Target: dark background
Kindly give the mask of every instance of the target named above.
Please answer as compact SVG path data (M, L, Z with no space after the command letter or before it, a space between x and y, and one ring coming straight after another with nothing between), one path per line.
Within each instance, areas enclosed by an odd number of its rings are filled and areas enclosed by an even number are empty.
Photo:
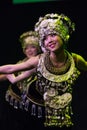
M48 13L63 13L68 16L72 19L72 21L76 23L76 31L75 31L70 39L69 43L68 48L71 52L73 52L77 53L81 55L87 60L87 16L86 11L87 13L86 1L78 0L59 0L61 1L49 2L45 2L22 4L12 4L12 2L8 1L4 3L4 2L0 4L0 65L2 65L10 63L15 63L21 59L23 59L24 56L22 52L21 46L18 40L19 36L24 32L33 29L35 24L40 16L43 16ZM0 129L3 130L9 129L10 130L26 130L30 129L30 124L31 124L28 113L19 110L15 110L10 106L8 104L5 100L5 93L10 83L8 81L0 82ZM87 100L86 102L87 96L87 72L82 72L82 73L75 86L73 89L73 109L75 114L74 115L74 121L75 125L72 130L87 130Z

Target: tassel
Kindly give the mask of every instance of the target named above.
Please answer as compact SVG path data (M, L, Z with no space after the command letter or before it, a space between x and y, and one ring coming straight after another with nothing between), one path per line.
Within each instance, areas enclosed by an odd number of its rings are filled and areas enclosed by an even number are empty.
M27 97L26 93L23 93L21 96L23 104L24 105Z
M14 102L14 108L17 109L18 109L18 101L16 99Z
M31 110L31 115L35 116L36 114L36 106L37 105L33 104Z
M10 96L7 94L9 93L6 93L5 98L8 103L10 99L9 100Z
M29 100L27 99L25 103L25 105L24 109L27 111L28 111L29 105Z
M13 105L14 98L12 96L10 99L10 105L14 106Z
M39 105L38 107L38 118L41 118L42 116L42 109Z
M23 110L23 102L21 100L19 103L19 108Z

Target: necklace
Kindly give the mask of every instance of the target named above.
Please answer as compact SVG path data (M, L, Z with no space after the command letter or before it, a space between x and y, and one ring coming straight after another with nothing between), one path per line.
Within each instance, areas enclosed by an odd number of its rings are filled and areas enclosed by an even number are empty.
M45 78L51 81L56 82L62 82L68 80L75 72L78 76L79 72L75 66L75 63L73 58L71 54L66 51L68 55L68 60L70 60L70 65L68 69L64 74L64 72L61 74L54 74L51 72L50 71L52 70L48 71L49 67L48 70L45 65L46 65L45 59L46 55L47 54L42 54L40 59L39 62L37 69L37 72L40 72L43 76ZM57 71L59 71L58 69Z
M65 65L63 65L60 67L55 67L51 61L50 58L49 54L46 54L46 56L44 62L46 69L50 72L57 75L62 74L64 74L66 71L67 73L67 71L70 67L71 64L69 55L66 53L67 55L66 60L64 64Z

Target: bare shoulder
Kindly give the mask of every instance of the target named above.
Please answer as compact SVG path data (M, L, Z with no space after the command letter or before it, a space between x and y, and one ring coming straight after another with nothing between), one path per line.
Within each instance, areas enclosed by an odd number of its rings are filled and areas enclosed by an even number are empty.
M34 66L35 68L38 64L40 57L40 55L38 55L33 57L32 57L26 61L26 64L29 64L29 66Z
M72 55L74 59L76 65L78 69L87 71L87 62L81 55L74 53L72 53Z
M73 55L74 60L83 61L84 59L80 54L72 53L72 57Z

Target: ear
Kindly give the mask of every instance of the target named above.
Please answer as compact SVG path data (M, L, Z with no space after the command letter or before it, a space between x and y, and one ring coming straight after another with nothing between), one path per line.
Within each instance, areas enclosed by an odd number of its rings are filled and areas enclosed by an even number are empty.
M41 48L42 52L46 52L47 50L42 46Z

